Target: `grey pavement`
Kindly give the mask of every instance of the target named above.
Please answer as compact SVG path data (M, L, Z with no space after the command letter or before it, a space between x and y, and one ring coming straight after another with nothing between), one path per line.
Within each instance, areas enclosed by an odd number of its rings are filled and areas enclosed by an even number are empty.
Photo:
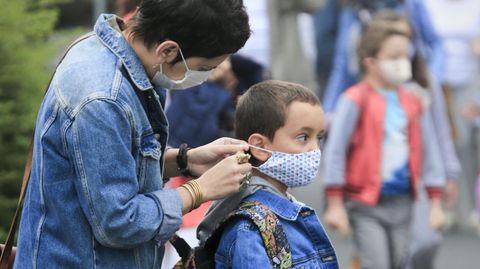
M436 257L435 264L435 269L480 269L480 236L472 232L463 231L459 232L454 232L445 234L444 241ZM349 239L343 239L332 231L328 231L329 236L333 242L339 260L340 268L347 268L354 251L353 246L353 242Z

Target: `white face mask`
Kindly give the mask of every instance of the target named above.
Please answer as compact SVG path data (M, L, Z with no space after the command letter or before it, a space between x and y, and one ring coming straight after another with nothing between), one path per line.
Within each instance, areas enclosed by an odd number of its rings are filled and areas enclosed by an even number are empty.
M400 85L408 81L412 78L412 73L410 60L407 58L402 58L394 60L381 60L379 66L383 76L385 80L394 85Z
M267 152L272 154L266 162L259 166L254 168L266 175L283 183L290 188L301 187L310 184L315 178L318 172L320 164L321 154L320 149L302 153L295 154L273 151L250 145L250 147Z
M190 70L186 62L182 52L180 48L179 49L180 54L187 70L183 79L179 80L173 80L169 78L163 73L163 68L161 63L159 66L159 71L156 72L152 80L153 83L158 87L165 88L171 90L180 90L190 88L201 84L207 80L211 73L212 73L213 69L208 71L200 71Z

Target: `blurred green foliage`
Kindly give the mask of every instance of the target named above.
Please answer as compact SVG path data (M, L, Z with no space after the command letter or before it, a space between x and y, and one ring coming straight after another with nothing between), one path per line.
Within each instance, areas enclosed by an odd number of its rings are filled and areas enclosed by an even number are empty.
M80 31L85 32L86 30L73 30L57 33L53 31L58 17L58 10L56 6L69 0L0 0L0 157L0 242L4 242L11 221L15 210L18 197L29 144L39 106L49 79L61 53Z

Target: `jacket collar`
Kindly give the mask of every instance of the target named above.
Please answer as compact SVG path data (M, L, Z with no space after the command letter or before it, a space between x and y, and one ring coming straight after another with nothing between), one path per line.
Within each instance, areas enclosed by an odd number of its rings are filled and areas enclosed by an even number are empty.
M285 197L282 197L276 194L263 190L259 190L245 200L252 201L257 201L267 206L271 210L278 216L284 219L288 220L293 221L297 219L300 212L305 211L314 211L309 207L294 201L291 201Z
M98 19L94 27L94 31L104 45L121 60L128 73L132 80L140 90L145 90L153 88L153 87L138 56L119 30L120 26L124 24L120 18L112 14L101 14Z

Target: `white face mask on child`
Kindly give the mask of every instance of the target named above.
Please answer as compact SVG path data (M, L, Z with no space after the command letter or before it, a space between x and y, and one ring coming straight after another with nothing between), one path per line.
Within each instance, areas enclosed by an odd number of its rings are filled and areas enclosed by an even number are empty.
M315 178L318 172L320 164L321 153L320 149L302 153L293 154L269 150L250 145L250 147L267 152L272 154L266 162L259 166L254 168L266 175L267 175L283 183L290 188L301 187L310 184Z
M200 71L190 70L182 53L181 49L178 50L180 54L183 62L187 70L183 79L179 80L173 80L167 77L163 72L162 64L159 65L159 71L156 72L152 80L152 81L156 86L164 88L171 90L180 90L190 88L201 84L207 80L210 75L213 71L213 69L208 71Z
M379 64L380 69L385 80L394 85L400 85L408 81L412 78L412 73L410 60L407 58L399 58L401 59L381 60Z

